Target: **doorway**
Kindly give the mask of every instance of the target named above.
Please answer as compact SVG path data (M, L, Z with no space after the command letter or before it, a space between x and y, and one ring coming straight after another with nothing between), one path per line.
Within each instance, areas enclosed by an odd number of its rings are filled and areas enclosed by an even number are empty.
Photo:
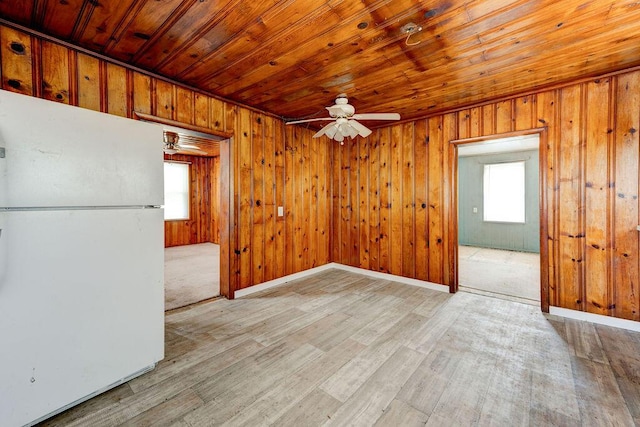
M231 172L230 164L232 140L230 136L203 128L141 113L135 113L138 119L157 123L163 126L165 137L164 153L165 167L165 213L172 211L171 217L165 219L165 309L170 310L220 296L230 297L229 274L229 250L231 236L230 228ZM171 185L176 180L186 181L171 188L172 194L167 195L167 166L173 166L179 171L170 181ZM169 200L177 209L168 209Z
M455 164L455 199L456 279L456 289L539 305L545 310L546 281L542 272L541 250L544 246L541 230L543 203L541 179L544 147L540 143L542 131L538 129L533 131L499 135L491 137L453 141Z

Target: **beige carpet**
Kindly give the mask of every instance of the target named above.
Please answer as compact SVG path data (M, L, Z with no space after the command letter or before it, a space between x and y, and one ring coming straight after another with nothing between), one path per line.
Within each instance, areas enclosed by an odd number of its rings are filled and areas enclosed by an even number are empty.
M220 278L219 271L220 249L219 245L210 243L180 246L165 248L165 311L181 307L210 298L218 296L220 292Z
M459 260L459 283L461 291L473 289L533 301L540 301L540 277L539 254L465 246L460 245L458 250Z

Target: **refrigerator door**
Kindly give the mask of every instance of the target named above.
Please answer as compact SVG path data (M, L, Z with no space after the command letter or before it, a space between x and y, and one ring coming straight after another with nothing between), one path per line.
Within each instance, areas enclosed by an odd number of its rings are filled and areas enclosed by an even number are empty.
M161 126L149 123L128 119L0 90L0 208L100 206L135 206L148 205L159 206L163 204L163 136Z
M151 366L163 358L164 309L163 270L163 209L110 209L106 210L62 210L15 212L0 212L0 335L3 349L0 354L0 423L4 426L19 426L29 423L97 391L102 390L143 369Z

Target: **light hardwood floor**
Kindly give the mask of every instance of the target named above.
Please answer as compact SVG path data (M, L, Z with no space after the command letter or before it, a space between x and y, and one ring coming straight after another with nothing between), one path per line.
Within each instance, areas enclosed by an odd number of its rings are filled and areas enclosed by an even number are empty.
M47 421L44 425L206 426L210 425L249 426L271 425L294 426L338 425L374 426L453 425L539 426L606 425L630 426L640 422L640 334L628 331L542 315L535 306L462 292L453 295L336 270L332 270L234 301L218 300L171 312L166 317L166 357L155 370Z

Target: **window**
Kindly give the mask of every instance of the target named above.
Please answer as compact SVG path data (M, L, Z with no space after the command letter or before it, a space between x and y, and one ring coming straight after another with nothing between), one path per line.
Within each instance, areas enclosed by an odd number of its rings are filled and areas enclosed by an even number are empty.
M189 183L189 164L185 163L169 162L164 162L164 196L165 200L164 211L164 220L176 220L189 219L189 202L190 198Z
M525 223L525 163L521 161L508 163L488 164L484 165L484 177L483 188L484 192L483 196L484 200L484 221L498 222Z

